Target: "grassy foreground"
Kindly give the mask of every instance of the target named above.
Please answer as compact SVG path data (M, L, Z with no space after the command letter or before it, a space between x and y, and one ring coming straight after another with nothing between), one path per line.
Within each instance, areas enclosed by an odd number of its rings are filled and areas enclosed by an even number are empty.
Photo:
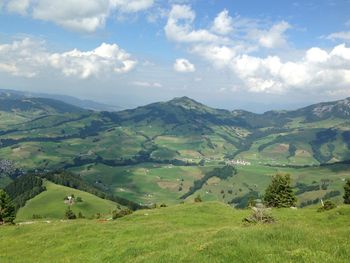
M289 209L274 210L273 215L277 218L278 222L270 225L244 225L241 220L251 212L247 210L235 210L225 204L214 202L195 204L183 204L167 208L139 211L129 216L113 221L80 220L65 222L55 221L51 223L38 222L34 224L0 227L0 262L153 262L347 262L350 257L349 241L350 231L350 207L343 206L327 212L317 213L315 208L311 208L295 210Z

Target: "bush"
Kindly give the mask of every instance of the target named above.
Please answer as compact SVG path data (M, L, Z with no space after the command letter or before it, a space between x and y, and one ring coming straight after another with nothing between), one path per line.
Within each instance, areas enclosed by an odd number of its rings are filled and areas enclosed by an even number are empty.
M336 208L336 204L333 202L329 200L328 200L324 202L323 206L320 207L320 209L319 207L317 211L320 212L330 210Z
M291 182L290 175L288 174L276 174L272 179L271 183L266 190L265 194L264 199L265 204L269 207L279 207L277 208L286 207L290 207L295 206L297 200L291 186Z
M344 186L344 197L343 195L344 200L344 204L350 204L350 179L347 179L346 184Z
M33 214L32 217L32 219L42 219L43 217L41 215L37 214Z
M124 209L123 209L119 211L116 210L112 212L112 218L113 220L124 217L124 216L132 214L132 210L128 209L128 208Z
M162 207L166 207L168 206L164 203L163 202L160 206L162 209Z
M72 220L77 218L75 214L71 209L72 208L68 207L65 213L65 219Z
M266 208L263 204L258 204L250 209L252 209L252 212L250 216L246 218L243 219L243 222L252 223L271 223L275 222L275 220L270 214L270 209Z
M197 202L202 202L202 199L200 195L198 195L198 196L194 198L194 202L199 203Z
M81 219L85 218L85 216L81 213L83 212L79 212L78 214L78 218Z
M83 202L82 198L78 196L75 200L77 202Z

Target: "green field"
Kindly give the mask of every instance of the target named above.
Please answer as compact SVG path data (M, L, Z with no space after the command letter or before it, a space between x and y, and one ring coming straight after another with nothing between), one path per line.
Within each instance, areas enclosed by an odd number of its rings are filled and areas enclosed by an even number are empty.
M66 196L74 194L75 197L81 197L84 202L72 204L71 208L76 215L80 212L86 217L89 218L94 216L98 213L105 217L110 217L112 211L116 209L116 203L111 201L102 199L91 194L81 191L63 186L52 183L48 181L45 181L46 190L27 202L26 205L19 210L16 217L17 222L32 220L33 218L33 214L38 215L45 219L64 219L64 214L68 206L68 205L64 203L64 199Z
M66 222L54 221L50 223L40 222L32 224L0 227L0 261L5 263L22 262L204 262L261 262L347 262L350 256L349 243L350 227L349 223L350 211L350 206L343 206L327 212L318 213L315 208L310 208L294 210L290 209L277 209L272 212L277 222L265 225L245 225L241 220L251 213L247 210L236 210L224 204L215 202L185 204L152 210L140 210L131 215L115 221L80 220Z

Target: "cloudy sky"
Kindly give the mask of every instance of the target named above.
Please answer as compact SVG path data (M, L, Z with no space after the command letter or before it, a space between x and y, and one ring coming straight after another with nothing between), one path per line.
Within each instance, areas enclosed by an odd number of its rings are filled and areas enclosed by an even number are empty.
M125 107L130 107L186 95L209 105L221 108L234 109L241 108L257 112L272 109L290 109L316 102L350 97L350 0L297 0L293 1L261 0L64 0L0 0L0 70L1 88L71 95L78 97Z

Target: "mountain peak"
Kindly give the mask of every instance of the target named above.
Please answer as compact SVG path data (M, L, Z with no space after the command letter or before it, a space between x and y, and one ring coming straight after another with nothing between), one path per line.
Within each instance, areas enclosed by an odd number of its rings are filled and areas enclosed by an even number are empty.
M177 97L167 102L168 104L173 106L180 107L187 110L194 110L202 112L210 112L214 110L214 109L211 108L186 96L182 96L184 97Z

